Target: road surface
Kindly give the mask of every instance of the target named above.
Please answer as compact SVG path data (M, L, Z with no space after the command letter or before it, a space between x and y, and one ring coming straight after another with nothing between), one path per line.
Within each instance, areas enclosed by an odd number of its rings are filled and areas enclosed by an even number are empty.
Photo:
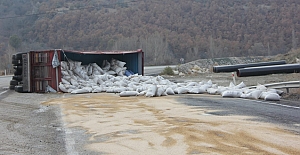
M0 127L1 133L0 154L107 154L199 154L203 153L237 154L241 153L260 154L299 154L300 136L300 110L298 105L287 101L273 102L268 102L235 98L224 98L204 94L200 95L179 95L153 98L137 97L121 98L116 94L109 94L105 93L77 95L63 94L42 94L28 93L22 94L2 89L4 87L8 87L11 77L0 77Z
M50 94L45 95L41 94L22 94L11 90L7 90L9 83L12 78L11 76L0 76L0 139L1 137L0 145L0 154L21 154L25 155L36 154L66 154L65 143L65 132L61 118L60 111L59 107L55 106L49 107L41 105L40 103L51 98L56 98L60 96L56 95Z
M252 120L256 121L260 121L284 126L300 134L300 103L297 104L286 101L271 101L253 100L238 98L223 98L219 96L203 95L185 95L182 97L180 97L179 102L185 104L189 106L193 106L199 108L204 108L217 111L208 113L212 115L223 116L238 115L245 116L249 116L253 117Z

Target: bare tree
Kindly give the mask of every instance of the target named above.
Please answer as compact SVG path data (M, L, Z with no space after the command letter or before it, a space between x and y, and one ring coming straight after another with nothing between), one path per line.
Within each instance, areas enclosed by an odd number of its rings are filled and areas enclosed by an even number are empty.
M214 58L215 47L213 39L211 35L210 34L209 41L209 50L211 58Z
M135 36L127 38L121 38L117 40L114 44L112 48L112 50L135 50L139 48L138 42L139 38Z
M146 38L140 38L136 36L131 37L127 38L121 38L117 40L114 44L112 48L112 50L135 50L141 48L145 53L145 63L149 65L154 65L169 64L173 63L174 59L174 55L173 54L169 49L169 45L167 41L158 33L155 33Z
M295 30L293 27L292 32L292 48L293 50L297 49L297 39L295 35Z
M16 53L16 50L20 48L22 43L21 39L16 35L12 35L9 39L8 47L6 51L3 53L5 53L4 56L3 55L5 62L4 60L3 64L8 73L11 73L12 71L12 67L13 67L11 63L12 57L12 55Z
M199 48L198 47L194 47L192 48L188 48L190 49L186 52L186 56L185 57L187 61L192 61L198 59L199 59L200 55L199 57Z
M145 53L145 58L149 60L145 60L146 63L146 61L149 63L153 65L168 64L170 64L174 62L174 57L173 53L169 50L169 45L167 41L157 32L147 37L149 38L143 39L141 41L141 47Z

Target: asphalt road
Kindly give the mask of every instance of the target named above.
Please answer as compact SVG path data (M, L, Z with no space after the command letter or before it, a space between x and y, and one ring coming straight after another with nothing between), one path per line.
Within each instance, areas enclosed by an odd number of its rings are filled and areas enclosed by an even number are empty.
M183 95L178 101L189 106L195 106L195 108L204 108L212 110L217 110L217 112L212 112L207 114L223 116L230 115L252 116L254 121L261 121L275 124L286 127L288 129L296 132L300 135L300 110L299 103L297 105L288 101L279 101L273 102L258 100L253 100L237 98L222 98L221 96L203 95Z
M53 95L33 94L18 93L12 90L6 90L12 77L10 76L5 77L1 76L0 79L0 136L1 139L0 144L0 154L42 154L66 154L65 136L65 132L61 118L60 111L59 107L52 106L50 107L41 105L40 103L50 98L57 97L59 95Z

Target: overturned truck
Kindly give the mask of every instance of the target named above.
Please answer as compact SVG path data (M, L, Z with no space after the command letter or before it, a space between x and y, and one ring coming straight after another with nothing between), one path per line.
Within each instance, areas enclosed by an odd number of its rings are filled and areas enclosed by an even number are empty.
M64 69L61 64L64 64L61 62L66 62L65 64L76 64L81 67L80 70L77 69L79 75L81 70L87 71L93 67L95 68L106 67L105 73L106 72L110 73L108 74L125 75L133 74L144 75L144 55L143 50L139 49L135 51L88 51L90 52L82 51L75 51L69 50L55 49L53 50L33 51L21 53L18 53L13 56L12 63L15 69L15 73L10 83L10 89L14 89L18 92L31 92L42 93L52 91L61 91L59 88L59 83L61 83L63 78ZM116 63L118 62L122 67L117 66L117 64L110 66L111 62Z

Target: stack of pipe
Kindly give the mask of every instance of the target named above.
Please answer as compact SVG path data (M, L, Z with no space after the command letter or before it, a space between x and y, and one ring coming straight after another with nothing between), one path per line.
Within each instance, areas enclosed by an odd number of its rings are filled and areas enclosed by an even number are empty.
M243 64L231 65L215 66L213 68L213 72L217 73L224 72L233 72L238 71L238 69L251 67L268 66L277 65L281 65L286 64L286 61L285 60L281 60L281 61L262 62L256 63Z

